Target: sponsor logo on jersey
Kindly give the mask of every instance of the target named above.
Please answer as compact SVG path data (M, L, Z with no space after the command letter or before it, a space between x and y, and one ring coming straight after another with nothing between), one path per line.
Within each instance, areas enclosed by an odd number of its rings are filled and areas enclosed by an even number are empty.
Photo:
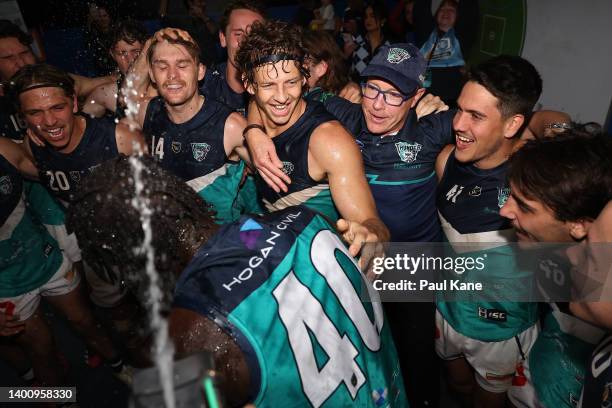
M378 407L387 406L388 389L386 387L384 388L379 388L372 391L372 398L377 408Z
M177 154L181 152L181 142L173 141L172 141L171 145L171 149L173 153Z
M199 162L202 162L206 157L211 148L210 144L204 143L191 143L192 151L194 159Z
M70 171L69 173L70 177L73 181L78 183L81 180L80 173L79 171Z
M482 190L480 186L475 186L468 194L473 197L479 197L481 194Z
M411 163L415 161L419 152L422 148L422 145L418 143L408 143L403 141L395 143L396 149L401 160L407 163Z
M510 188L502 187L498 187L498 207L501 209L508 199L511 191Z
M4 176L0 178L0 193L7 195L11 194L13 190L12 183L10 177L11 176Z
M53 250L53 246L51 244L47 243L43 251L45 257L49 257L49 256Z
M481 319L494 321L499 322L507 322L507 313L504 311L496 309L488 309L478 306L478 315Z
M282 162L283 166L283 171L286 175L290 175L294 170L294 164L290 162L284 161Z
M387 61L390 63L394 64L398 64L405 60L406 60L412 57L411 56L408 51L402 48L390 48L387 57Z
M240 232L239 234L241 242L248 248L251 249L255 248L257 240L262 233L263 227L256 222L252 219L248 219L240 228Z

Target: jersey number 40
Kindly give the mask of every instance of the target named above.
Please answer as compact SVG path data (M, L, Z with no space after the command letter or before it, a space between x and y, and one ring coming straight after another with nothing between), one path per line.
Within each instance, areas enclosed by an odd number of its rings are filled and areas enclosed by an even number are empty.
M314 407L322 405L343 382L354 401L360 388L366 381L365 376L355 359L363 350L363 346L359 345L360 351L346 333L341 334L326 312L323 306L307 286L300 281L292 269L272 293L278 302L278 312L288 334L288 339L294 355L305 395ZM346 273L336 259L336 251L341 251L348 259L352 259L336 235L328 230L321 230L313 239L310 252L310 260L316 271L325 279L328 289L332 291L342 307L344 312L356 329L363 345L373 352L380 350L380 333L383 323L383 314L380 302L371 302L375 322L372 322ZM314 348L309 333L315 338L329 358L320 370L317 364Z

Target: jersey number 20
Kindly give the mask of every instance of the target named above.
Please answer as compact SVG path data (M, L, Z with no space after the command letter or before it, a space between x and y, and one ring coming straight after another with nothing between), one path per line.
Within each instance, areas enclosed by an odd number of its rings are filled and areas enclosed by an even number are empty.
M328 316L323 306L310 290L296 276L291 270L272 293L278 302L278 312L288 334L288 339L294 354L305 394L314 407L322 405L343 382L353 399L366 379L355 359L359 352L346 333L341 334ZM336 251L342 251L348 259L352 259L335 234L328 230L322 230L313 238L310 254L311 261L315 269L324 279L358 332L363 343L370 351L378 351L380 347L380 334L383 322L382 308L379 302L371 302L375 322L371 321L356 291L335 256ZM309 332L314 336L329 358L319 371Z

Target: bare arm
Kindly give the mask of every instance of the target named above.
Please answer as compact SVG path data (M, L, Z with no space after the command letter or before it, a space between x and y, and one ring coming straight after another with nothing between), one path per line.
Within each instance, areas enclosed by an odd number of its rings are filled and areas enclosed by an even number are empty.
M538 138L546 136L553 136L558 132L565 130L563 129L554 130L549 128L551 124L555 123L562 124L564 123L569 125L571 123L571 119L569 115L563 112L548 110L541 110L534 113L531 118L526 129L520 139Z
M244 142L243 131L246 126L246 120L242 115L235 113L230 114L226 120L224 128L224 146L226 154L229 157L234 154L238 154L239 157L246 162L249 167L251 166L251 162L248 150L246 147Z
M101 85L114 82L117 80L112 76L106 76L102 77L90 78L74 74L68 74L73 78L75 82L75 90L78 97L84 97L88 95L94 91L94 89Z
M378 216L374 200L367 182L361 154L352 136L337 122L333 121L322 124L313 132L309 146L309 173L313 179L320 180L327 177L334 202L339 211L344 222L339 222L338 227L343 236L350 244L349 252L353 255L357 255L365 242L381 242L388 241L390 236L387 228Z
M276 192L284 191L288 191L287 184L290 184L291 180L282 170L282 164L276 153L275 147L273 143L266 133L258 129L250 129L245 136L252 162L264 181ZM262 125L262 120L259 111L255 102L251 100L248 111L248 125L255 124Z
M147 147L142 134L139 130L133 129L131 131L130 127L123 123L119 123L116 127L116 140L118 152L127 155L141 152L146 153L148 152Z
M118 89L116 83L109 83L98 86L89 96L83 106L82 111L93 117L102 117L107 111L115 112L116 108L117 96Z
M436 173L438 182L442 179L446 165L447 161L455 146L453 145L446 145L441 151L438 155L436 159L435 168Z
M38 171L31 157L31 152L29 155L29 146L26 147L27 141L20 145L7 138L0 138L0 154L14 166L23 175L32 179L38 179Z

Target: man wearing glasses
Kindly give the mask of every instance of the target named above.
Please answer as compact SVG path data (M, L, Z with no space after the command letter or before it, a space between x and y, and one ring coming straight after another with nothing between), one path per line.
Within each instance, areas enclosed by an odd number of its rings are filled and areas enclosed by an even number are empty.
M441 240L441 230L436 210L435 195L436 190L435 159L444 146L453 142L452 122L455 111L418 118L414 108L425 91L421 85L427 63L417 48L410 44L399 43L381 47L362 74L362 104L354 104L337 97L327 98L325 107L353 134L362 154L366 174L379 215L391 232L391 241L424 242ZM434 306L430 303L386 303L385 308L390 321L411 406L437 406L439 367L434 351ZM289 177L274 168L274 154L265 148L270 145L255 132L248 132L247 138L254 162L263 177L275 188L286 189L283 181L289 181Z

